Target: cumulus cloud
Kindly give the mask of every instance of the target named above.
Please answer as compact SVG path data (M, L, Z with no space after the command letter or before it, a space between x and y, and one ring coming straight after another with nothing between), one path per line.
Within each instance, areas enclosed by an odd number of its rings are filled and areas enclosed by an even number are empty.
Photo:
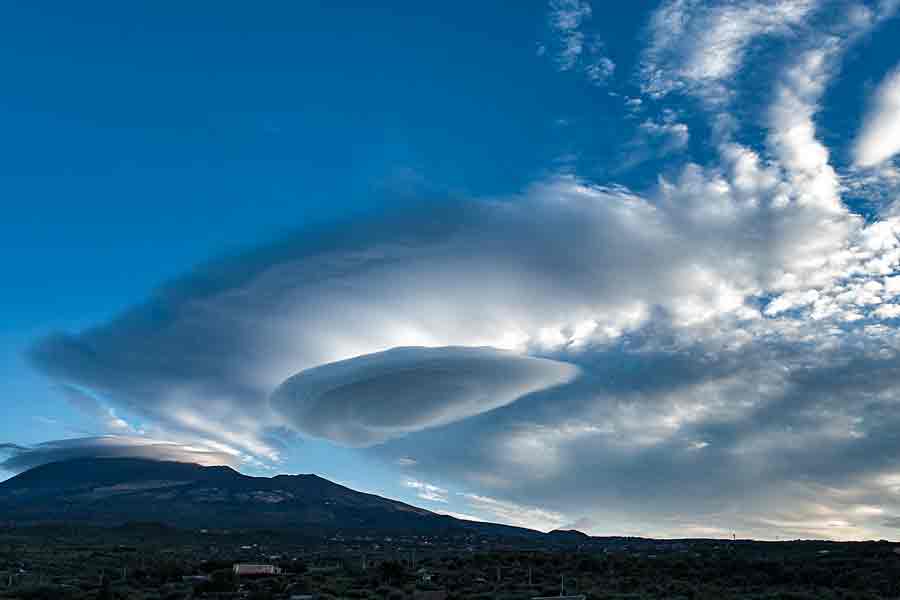
M271 398L272 407L300 432L349 445L371 445L410 432L450 423L509 404L527 394L568 382L578 373L571 364L523 356L487 348L444 347L440 348L399 348L315 367L291 377L277 388Z
M865 119L863 127L855 143L854 156L856 164L862 167L872 167L884 162L900 152L900 67L897 67L885 77L876 90L871 103L872 105Z
M135 436L108 435L104 436L68 439L47 442L31 446L21 446L10 444L0 444L0 453L7 456L0 464L0 469L12 472L19 472L47 463L84 458L140 458L157 460L195 463L205 465L236 465L240 462L235 456L213 449Z

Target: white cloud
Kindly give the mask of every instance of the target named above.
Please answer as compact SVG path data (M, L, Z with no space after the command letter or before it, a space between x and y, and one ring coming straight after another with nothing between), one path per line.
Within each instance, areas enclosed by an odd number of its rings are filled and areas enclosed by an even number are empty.
M644 102L641 98L633 97L626 98L624 103L626 108L630 113L635 114L639 113L642 110Z
M344 444L366 446L411 432L447 424L507 405L528 394L568 382L577 375L577 369L570 364L518 355L489 348L446 347L442 348L399 348L315 367L291 377L275 390L271 399L272 407L300 432Z
M584 51L585 41L585 34L581 29L583 22L591 17L592 13L591 5L585 0L551 0L549 18L551 29L559 36L561 48L557 57L559 69L565 71L573 69Z
M409 488L416 490L418 498L433 502L448 503L448 490L432 484L412 479L404 480L404 485Z
M587 0L550 0L548 20L549 27L554 37L548 44L557 50L553 56L560 71L581 71L592 84L599 86L604 85L614 74L616 67L615 62L603 53L605 49L601 39L588 37L585 27L593 12L591 5ZM547 45L540 43L538 55L542 56L547 53Z
M594 84L598 85L606 83L615 71L616 65L612 60L604 56L600 56L594 60L585 67L585 72L589 80Z
M115 409L106 405L90 394L88 390L73 386L63 384L58 387L64 398L73 406L87 416L95 420L103 431L118 433L144 433L135 428L124 419L117 415Z
M769 138L769 143L786 172L791 184L791 193L795 194L793 200L801 204L815 204L824 210L839 213L844 211L839 196L839 181L836 173L829 163L828 149L816 137L814 115L819 109L819 100L831 75L832 64L844 47L842 38L828 36L822 44L802 54L799 60L788 69L776 91L776 98L770 110L771 128Z
M6 459L0 463L0 468L13 472L23 471L45 463L82 458L140 458L195 463L203 465L227 465L236 466L241 463L240 457L231 452L224 452L212 445L188 444L139 436L107 435L98 437L76 438L47 442L28 447L0 445L0 452L5 451Z
M559 528L568 521L564 515L538 507L525 505L481 495L469 493L460 494L471 508L489 516L492 521L515 526L529 528L544 531L549 531Z
M676 121L677 117L671 113L664 113L660 121L647 119L638 126L643 143L652 143L658 145L658 154L665 155L685 148L690 140L690 133L687 124Z
M751 43L761 36L784 35L803 23L818 5L816 0L777 0L773 2L750 1L701 3L693 0L668 0L654 13L650 25L651 44L644 53L641 70L644 91L658 98L677 90L695 94L714 104L727 100L731 95L728 81L738 70Z
M862 167L872 167L883 163L900 152L900 66L885 77L876 90L871 103L872 105L865 119L863 127L855 143L854 156L856 164Z
M900 304L883 304L874 311L875 316L882 319L895 319L900 317Z
M484 519L467 513L463 513L452 511L437 510L433 512L440 514L450 516L458 519L477 522L483 522L486 520Z

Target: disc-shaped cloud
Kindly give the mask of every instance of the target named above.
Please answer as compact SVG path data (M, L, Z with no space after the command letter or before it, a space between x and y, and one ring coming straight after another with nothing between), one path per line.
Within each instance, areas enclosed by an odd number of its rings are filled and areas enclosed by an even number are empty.
M527 394L570 381L577 374L577 368L566 363L524 356L488 348L444 347L438 348L404 347L327 364L303 371L290 378L277 388L271 398L272 408L305 434L352 446L368 446L415 431L450 423L506 405Z
M0 466L1 471L19 472L48 463L84 458L139 458L166 461L186 462L207 465L236 465L239 461L237 457L213 449L174 442L153 439L139 436L104 435L100 436L68 439L51 441L27 447L10 444L0 444L0 455L5 457Z

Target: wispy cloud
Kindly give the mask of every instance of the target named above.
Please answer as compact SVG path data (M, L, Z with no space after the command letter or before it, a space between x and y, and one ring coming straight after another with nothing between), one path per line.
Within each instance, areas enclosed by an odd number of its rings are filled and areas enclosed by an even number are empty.
M586 24L591 19L593 12L591 5L587 0L551 0L549 6L548 23L553 36L550 46L555 49L554 57L559 71L581 71L587 80L596 85L604 85L614 74L616 67L614 61L604 54L605 50L602 40L589 35L586 30ZM539 48L539 56L547 53L547 45L541 44Z
M575 67L585 48L585 35L582 29L583 23L592 16L592 8L587 0L551 0L549 10L549 21L551 29L559 36L561 47L557 57L558 66L562 71L570 70Z
M612 60L604 56L599 56L585 66L585 73L588 79L593 83L597 85L601 85L607 82L614 73L616 66Z
M805 21L819 5L818 0L778 0L771 2L748 0L733 2L698 2L691 0L668 0L653 15L649 28L652 41L644 53L641 71L645 93L658 97L677 91L698 95L711 103L721 103L731 96L729 80L739 68L749 48L759 37L786 35Z
M882 80L874 94L871 107L865 119L864 125L855 143L854 154L856 164L862 167L871 167L885 162L900 152L900 67L897 67Z
M417 491L417 497L421 499L433 502L448 503L448 490L432 484L412 479L409 479L404 482L405 487L411 488Z
M566 522L566 518L559 513L532 506L528 506L491 497L468 493L464 493L462 497L470 507L487 515L494 521L510 525L535 529L543 531L549 531L558 528Z

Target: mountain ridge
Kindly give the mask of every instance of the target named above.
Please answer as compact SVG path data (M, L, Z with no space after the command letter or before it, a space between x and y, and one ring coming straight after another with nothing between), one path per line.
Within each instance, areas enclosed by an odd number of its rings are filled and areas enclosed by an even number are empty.
M445 534L454 532L526 538L546 535L538 531L494 523L467 521L380 496L357 491L314 474L281 474L270 477L246 475L226 466L207 467L191 463L134 458L79 458L37 466L0 483L0 520L25 523L68 522L113 525L136 521L152 521L183 528L297 529L309 533L325 535L337 532L378 533L404 532Z

